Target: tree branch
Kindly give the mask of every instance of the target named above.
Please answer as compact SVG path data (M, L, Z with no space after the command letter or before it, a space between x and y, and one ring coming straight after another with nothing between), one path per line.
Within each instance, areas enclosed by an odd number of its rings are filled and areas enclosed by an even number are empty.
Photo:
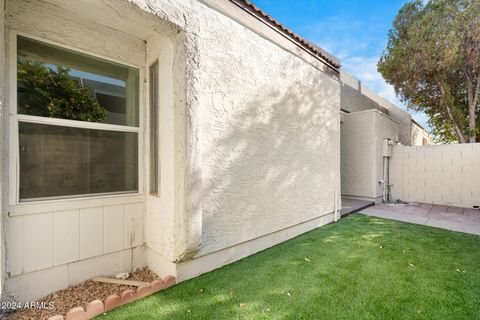
M474 97L475 91L473 87L474 87L472 79L469 76L467 71L466 80L467 94L468 116L468 126L469 130L468 134L470 143L475 143L476 141L476 103L474 104L475 99Z
M475 90L473 94L474 98L473 101L473 105L475 109L477 105L478 105L480 97L480 74L478 74L477 77L477 81Z
M437 78L439 77L435 77L438 85L441 92L445 107L447 115L451 122L454 129L456 135L459 140L460 143L466 143L466 139L460 128L454 118L449 105L447 97L447 93L444 87L442 82Z

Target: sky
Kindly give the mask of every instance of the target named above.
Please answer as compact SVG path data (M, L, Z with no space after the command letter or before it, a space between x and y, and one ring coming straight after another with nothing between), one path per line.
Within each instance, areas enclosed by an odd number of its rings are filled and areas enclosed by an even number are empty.
M254 0L254 3L287 27L340 59L343 69L363 82L362 84L386 99L402 108L407 109L396 97L393 88L384 81L382 77L377 71L376 65L379 58L386 46L389 32L398 10L408 1L404 0L352 0L338 1L316 0ZM428 118L423 114L409 111L418 122L428 129L426 122Z

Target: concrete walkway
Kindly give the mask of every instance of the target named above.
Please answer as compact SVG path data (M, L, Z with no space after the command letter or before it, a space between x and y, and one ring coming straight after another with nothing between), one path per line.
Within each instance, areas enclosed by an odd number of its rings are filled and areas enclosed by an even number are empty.
M376 204L372 201L369 201L353 199L342 197L342 205L341 216L345 216L362 210Z
M424 225L446 229L461 232L480 235L480 210L427 204L409 203L411 204L377 204L376 206L363 209L360 213L373 216Z

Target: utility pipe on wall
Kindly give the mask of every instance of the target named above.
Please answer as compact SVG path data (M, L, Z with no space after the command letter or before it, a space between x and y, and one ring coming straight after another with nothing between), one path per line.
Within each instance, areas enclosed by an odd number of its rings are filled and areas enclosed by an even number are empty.
M390 193L389 172L389 161L392 153L392 149L393 141L390 139L384 139L383 142L383 180L379 181L383 183L383 187L382 202L389 202L390 200Z
M337 210L338 212L337 204L338 198L337 191L335 191L334 194L334 222L337 222L338 220L338 215Z

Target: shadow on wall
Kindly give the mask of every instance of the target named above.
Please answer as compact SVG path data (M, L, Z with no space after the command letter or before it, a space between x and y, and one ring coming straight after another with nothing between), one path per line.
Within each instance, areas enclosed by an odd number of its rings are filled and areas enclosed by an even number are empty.
M202 180L205 187L200 197L203 209L203 226L201 254L218 250L301 223L333 211L335 190L339 190L340 179L339 172L340 161L339 130L339 90L337 82L312 69L309 74L302 74L302 80L290 80L289 72L283 71L282 79L274 79L272 83L257 85L254 74L248 81L253 83L229 84L238 89L237 95L212 93L212 101L202 115ZM247 87L254 87L256 91L248 92ZM287 88L281 81L291 83Z

